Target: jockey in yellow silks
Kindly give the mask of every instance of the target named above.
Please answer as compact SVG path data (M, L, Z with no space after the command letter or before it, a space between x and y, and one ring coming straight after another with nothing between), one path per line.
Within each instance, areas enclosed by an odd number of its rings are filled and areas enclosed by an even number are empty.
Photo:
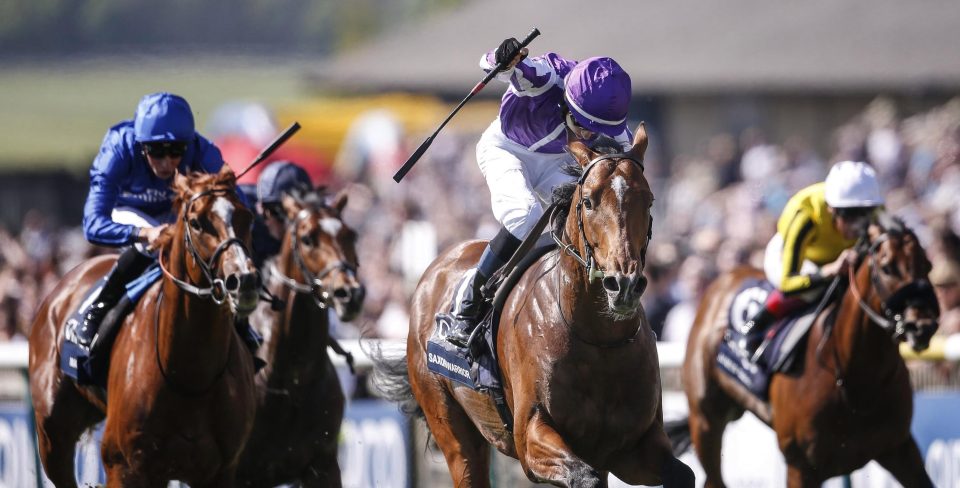
M778 221L776 233L765 250L764 269L767 278L775 287L762 308L744 327L747 337L744 347L755 360L763 351L757 349L767 336L772 336L776 330L766 331L776 320L806 307L819 298L826 286L835 276L847 272L847 267L855 264L856 254L852 247L880 206L884 204L875 170L864 162L843 161L832 167L825 181L802 189L789 200Z

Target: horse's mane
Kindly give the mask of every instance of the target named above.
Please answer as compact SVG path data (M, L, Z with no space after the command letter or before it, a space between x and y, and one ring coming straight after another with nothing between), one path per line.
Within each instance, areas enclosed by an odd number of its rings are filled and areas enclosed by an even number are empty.
M877 222L885 231L896 236L900 236L904 234L908 234L916 237L913 232L904 222L901 218L886 212L882 212L878 217Z
M577 183L583 173L583 167L575 163L563 167L561 170L563 173L573 177L572 181L558 186L553 189L552 198L552 202L558 207L557 212L558 217L554 222L554 233L559 234L563 231L577 185ZM622 153L624 148L614 139L602 134L591 144L591 149L601 155L606 155ZM569 148L565 148L569 154Z
M314 189L306 185L298 184L286 192L289 195L299 204L305 207L317 210L329 207L326 200L328 196L328 192L326 186L321 186Z

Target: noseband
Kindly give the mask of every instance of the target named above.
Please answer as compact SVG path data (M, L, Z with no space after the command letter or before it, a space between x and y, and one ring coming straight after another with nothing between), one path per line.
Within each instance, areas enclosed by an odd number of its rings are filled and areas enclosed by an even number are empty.
M185 209L181 212L184 226L184 243L206 279L212 285L204 288L199 287L182 280L172 275L163 264L163 260L157 258L163 273L179 287L186 292L201 298L210 298L216 305L221 305L225 302L227 295L226 285L222 279L214 277L213 271L221 255L230 247L236 245L240 247L245 256L250 255L245 245L239 238L233 237L224 240L216 247L209 260L205 261L200 255L194 243L192 235L193 229L187 220L187 216L194 203L200 198L213 195L236 194L234 190L226 188L214 188L193 195L185 204Z
M881 312L877 311L865 301L856 283L853 267L848 267L850 287L860 307L871 320L883 329L891 333L894 340L899 340L906 332L908 322L905 318L906 308L911 304L919 302L937 304L937 299L930 282L926 279L913 280L891 293L883 284L877 273L876 253L880 245L890 239L889 235L885 233L877 237L870 245L866 252L869 260L868 264L872 286L876 291L881 300Z
M274 264L273 271L283 284L292 290L298 293L310 294L320 309L326 309L330 299L330 294L323 281L331 272L339 270L353 274L356 274L356 267L341 259L327 266L316 275L306 266L296 231L300 222L311 214L310 210L302 209L291 223L289 229L292 254L295 262L307 283L302 283L286 275Z
M589 283L593 283L596 278L602 278L606 276L606 272L596 264L593 249L586 236L583 224L583 208L582 187L590 171L601 161L617 159L622 160L626 159L638 166L642 173L645 169L643 163L624 153L597 156L585 166L577 183L578 197L576 208L578 230L584 247L583 257L572 244L564 243L559 235L555 232L550 233L557 244L586 268ZM641 251L641 265L645 267L645 257L649 243L652 237L652 229L653 219L651 214L646 241ZM552 221L556 213L550 217ZM557 228L551 223L551 228Z

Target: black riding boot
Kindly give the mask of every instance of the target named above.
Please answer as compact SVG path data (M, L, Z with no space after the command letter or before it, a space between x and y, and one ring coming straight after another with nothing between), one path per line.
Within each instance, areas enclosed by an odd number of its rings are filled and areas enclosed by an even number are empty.
M235 328L241 339L251 353L253 361L254 369L255 374L266 365L266 361L257 356L257 352L262 344L262 337L249 323L249 319L245 317L243 318L237 317L235 320Z
M142 254L133 247L129 247L122 252L95 300L88 308L83 322L75 328L75 335L80 345L88 347L92 344L99 330L104 318L120 301L126 293L126 284L138 277L154 260L153 258Z
M509 260L522 242L515 237L505 228L501 228L497 235L489 242L481 257L475 272L463 280L458 287L456 296L461 297L455 304L452 312L453 320L452 328L446 336L448 342L461 347L466 347L470 336L481 317L484 301L481 290L491 276Z
M458 294L462 292L462 297L457 303L453 311L453 326L446 336L447 341L461 347L466 347L470 336L479 321L483 303L481 288L489 280L478 270L470 276L463 279L468 282L462 282L458 288Z
M753 318L743 326L747 330L746 335L744 349L749 357L751 357L754 363L764 351L758 349L764 341L767 330L775 321L777 317L764 306Z

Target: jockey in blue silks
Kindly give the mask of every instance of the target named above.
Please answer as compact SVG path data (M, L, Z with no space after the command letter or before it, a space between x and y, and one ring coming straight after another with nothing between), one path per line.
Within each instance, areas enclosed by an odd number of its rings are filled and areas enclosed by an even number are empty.
M84 209L83 226L85 236L91 243L103 246L124 248L97 297L74 332L80 346L90 347L106 314L117 306L130 307L125 285L140 275L156 258L152 248L164 228L177 217L172 202L175 194L171 187L175 173L218 173L224 163L219 149L195 131L193 113L186 100L176 95L162 92L146 95L140 100L133 120L122 121L108 130L90 170L90 188ZM238 332L253 351L259 345L246 324L238 323Z
M554 53L528 59L526 49L520 51L518 42L513 38L503 41L498 49L485 53L479 64L487 73L504 60L513 60L497 78L510 84L502 98L499 115L483 134L476 148L477 160L491 193L491 205L495 217L503 227L488 244L477 267L469 270L456 291L454 300L453 327L446 337L449 342L463 347L481 315L483 301L479 290L494 273L506 263L544 212L543 203L550 201L554 187L575 180L561 169L574 161L565 151L567 128L582 140L592 143L602 136L610 137L626 151L633 141L626 120L632 93L630 77L613 58L595 57L579 61L568 60Z

